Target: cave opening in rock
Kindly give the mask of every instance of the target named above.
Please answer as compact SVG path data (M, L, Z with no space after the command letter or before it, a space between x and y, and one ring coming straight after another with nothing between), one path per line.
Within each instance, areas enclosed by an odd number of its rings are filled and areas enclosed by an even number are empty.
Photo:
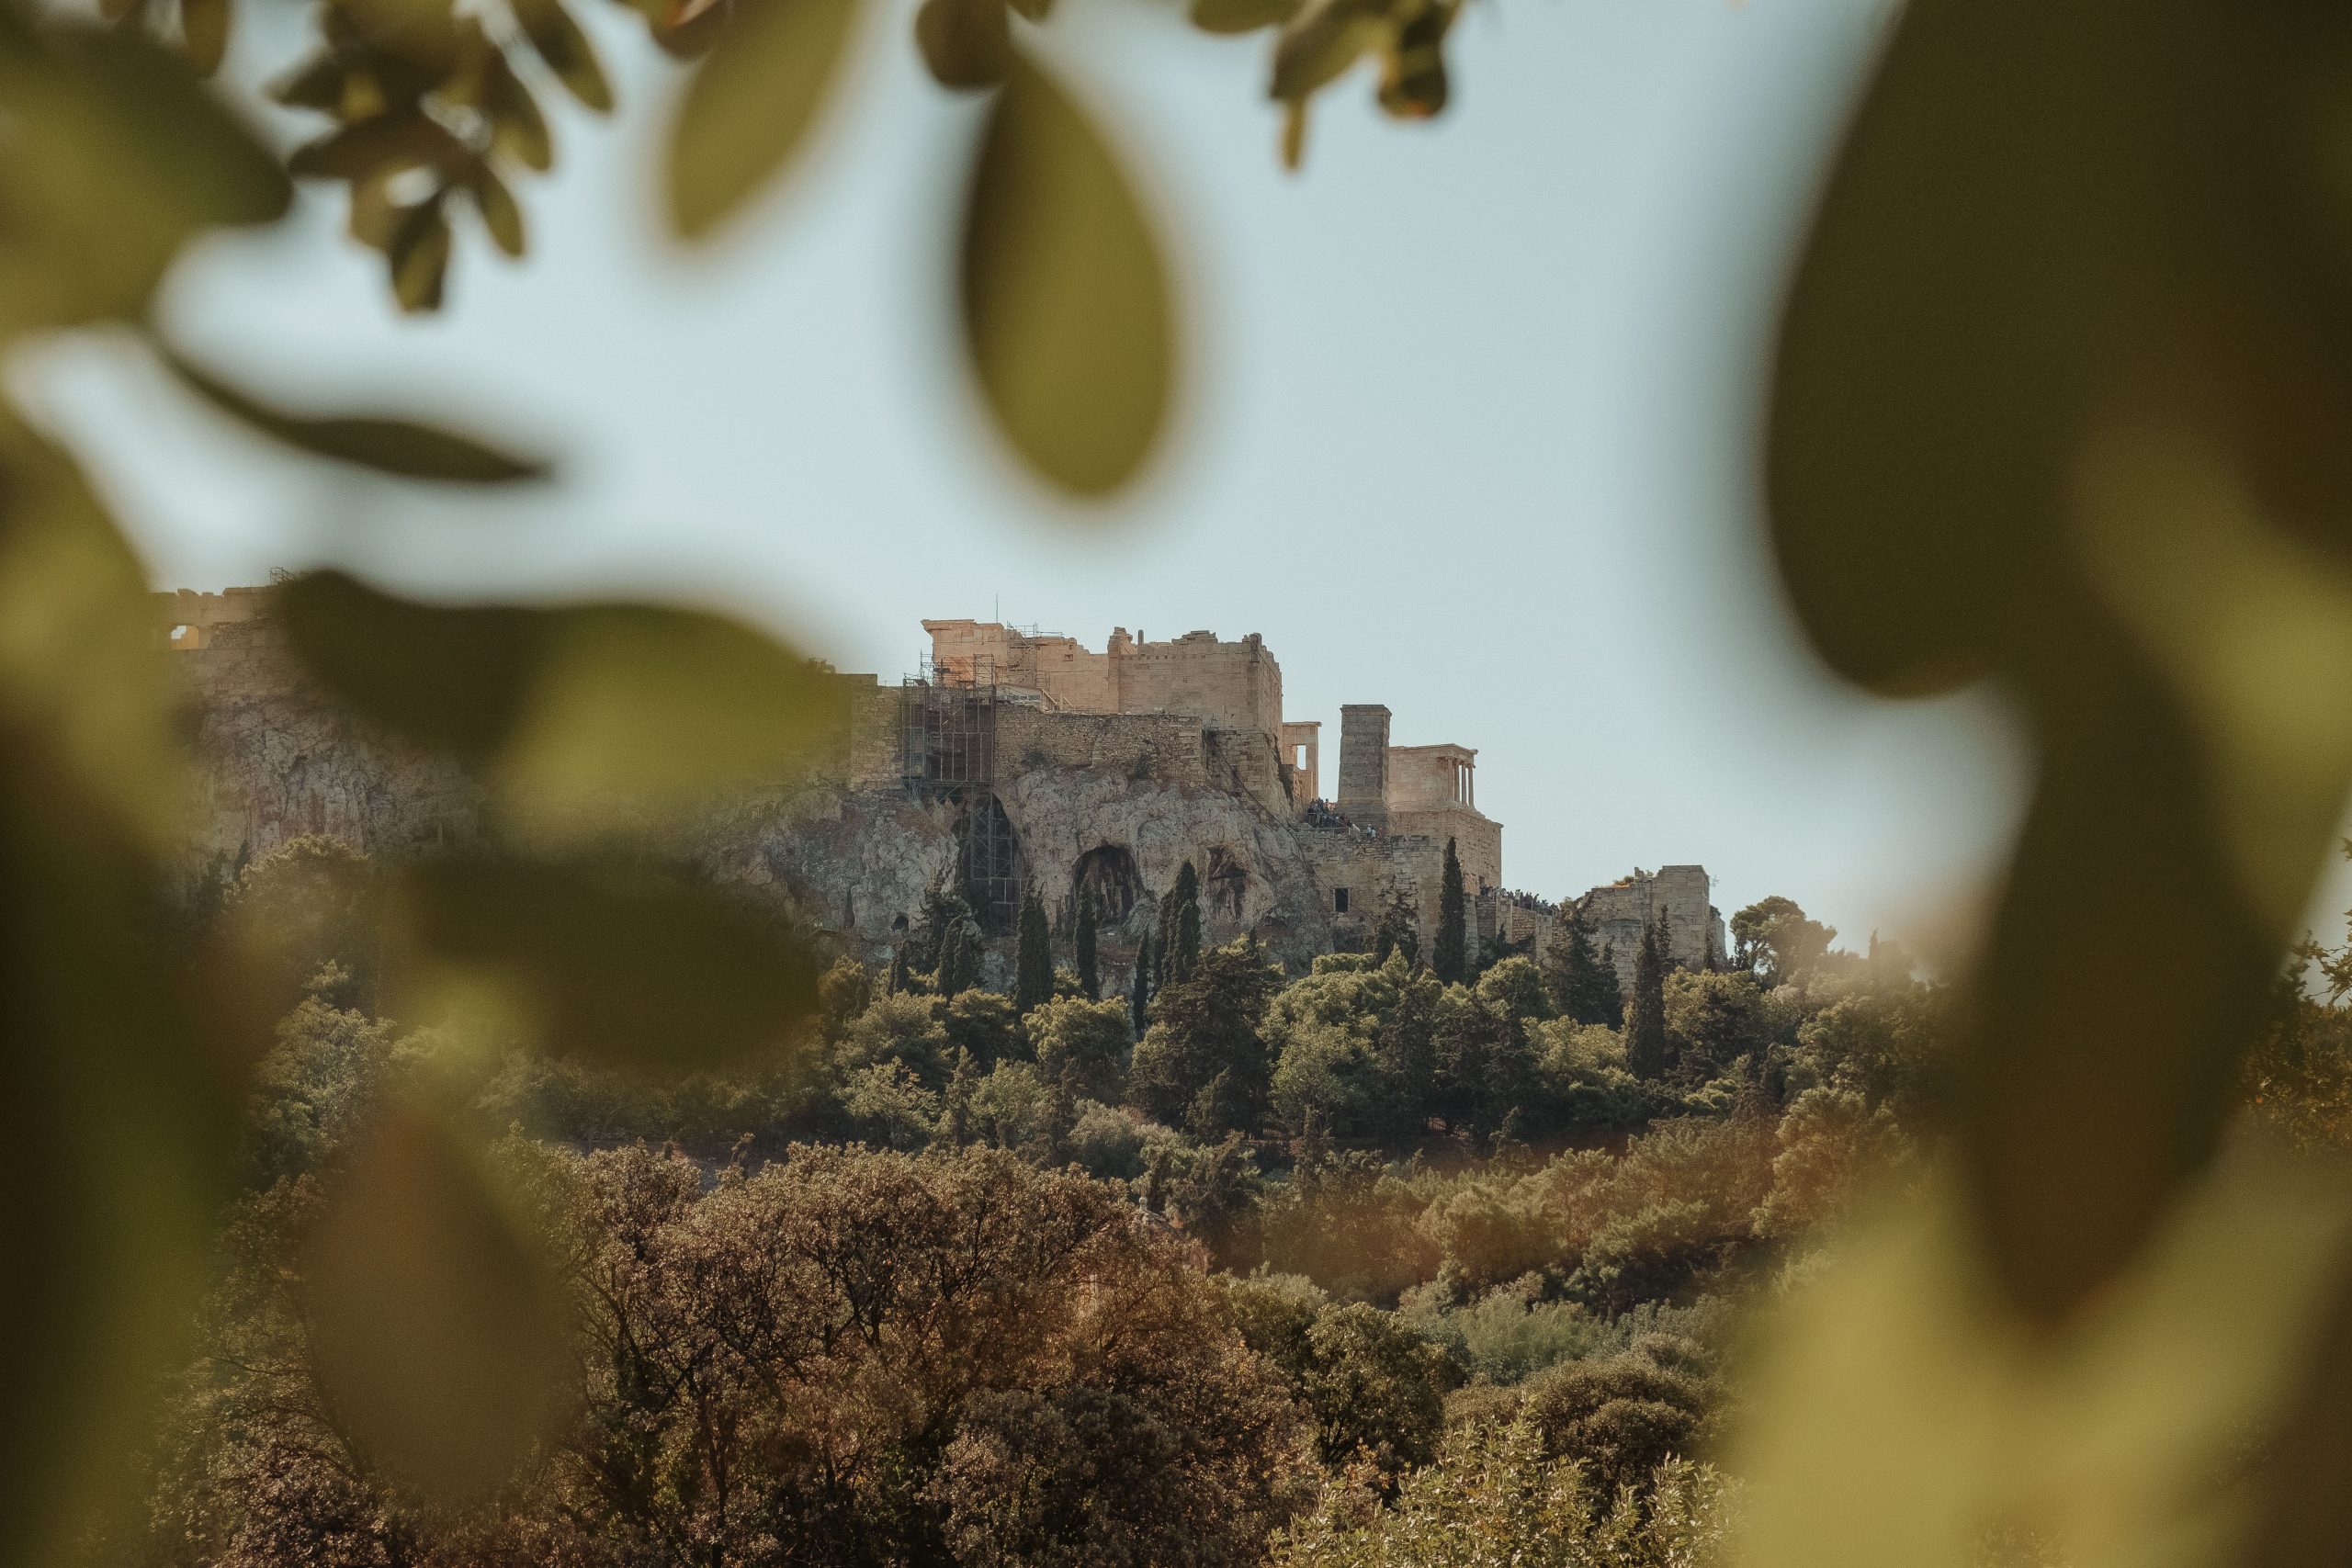
M1077 862L1072 874L1072 897L1084 894L1092 897L1097 922L1113 926L1125 919L1146 890L1133 852L1125 845L1105 843L1082 853Z

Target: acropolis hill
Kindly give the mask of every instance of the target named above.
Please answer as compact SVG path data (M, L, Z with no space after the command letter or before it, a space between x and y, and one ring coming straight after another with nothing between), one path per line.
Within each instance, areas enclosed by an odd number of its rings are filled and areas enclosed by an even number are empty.
M806 774L728 803L695 837L695 856L719 875L769 891L868 957L884 958L937 879L962 883L994 930L1007 931L1023 886L1034 880L1065 927L1081 890L1093 897L1106 963L1124 965L1186 860L1200 874L1205 938L1216 942L1249 931L1294 968L1321 953L1368 948L1383 909L1399 894L1417 908L1424 934L1435 931L1445 845L1456 845L1476 939L1540 944L1554 907L1505 886L1501 826L1476 807L1476 749L1458 744L1392 745L1390 710L1374 703L1343 706L1334 789L1324 793L1319 725L1285 717L1280 665L1256 633L1230 642L1201 630L1157 643L1116 627L1102 650L994 623L936 619L922 673L890 685L871 675L838 675L849 709L843 740ZM190 705L205 777L192 865L234 866L300 833L325 833L388 856L467 840L480 831L482 792L453 764L374 738L312 689L266 618L260 591L157 595ZM1679 864L1593 890L1577 901L1626 974L1644 921L1663 916L1673 959L1693 968L1721 962L1724 932L1702 867Z

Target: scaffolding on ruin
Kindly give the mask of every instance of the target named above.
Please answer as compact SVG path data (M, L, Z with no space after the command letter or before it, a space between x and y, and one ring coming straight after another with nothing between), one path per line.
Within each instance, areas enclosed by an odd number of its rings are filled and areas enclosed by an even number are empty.
M993 661L982 656L965 668L941 670L926 657L920 674L901 682L900 739L902 782L916 799L958 806L959 889L985 927L992 931L1009 930L1017 917L1022 889L1018 840L994 791L999 692Z

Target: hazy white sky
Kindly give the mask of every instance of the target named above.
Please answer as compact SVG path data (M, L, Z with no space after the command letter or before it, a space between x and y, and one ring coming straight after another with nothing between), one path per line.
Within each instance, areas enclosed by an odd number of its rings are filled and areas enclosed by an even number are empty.
M1995 859L2017 809L2020 775L1987 700L1896 707L1834 689L1809 661L1777 601L1757 536L1753 457L1772 308L1814 179L1888 6L1871 0L1478 0L1455 31L1453 107L1433 126L1397 126L1372 111L1363 73L1325 96L1301 175L1279 169L1263 39L1207 39L1145 0L1066 0L1046 37L1151 181L1186 279L1194 376L1182 428L1144 492L1109 513L1073 513L1027 486L978 429L950 344L948 249L974 109L922 79L907 39L910 4L875 5L860 64L813 160L712 255L675 254L651 221L651 156L675 78L616 7L596 18L625 100L612 123L559 112L560 175L525 188L535 255L518 267L467 242L442 320L401 321L326 201L285 234L213 247L175 280L168 317L201 353L283 396L401 403L555 448L564 479L534 497L456 502L368 486L268 452L185 405L124 353L89 352L39 367L53 417L98 464L163 586L258 581L270 568L338 559L416 591L638 592L723 604L785 629L842 666L897 677L919 657L922 616L993 615L1078 635L1261 632L1283 664L1290 716L1336 727L1342 702L1386 702L1398 742L1477 746L1480 807L1503 820L1507 880L1553 897L1645 865L1704 862L1724 910L1782 891L1850 935L1900 929ZM274 69L292 39L246 38L237 64Z

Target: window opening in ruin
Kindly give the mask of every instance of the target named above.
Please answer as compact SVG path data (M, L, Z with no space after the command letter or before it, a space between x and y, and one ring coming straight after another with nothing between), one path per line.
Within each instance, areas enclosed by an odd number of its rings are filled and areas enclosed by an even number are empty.
M1334 909L1336 913L1348 913L1350 908L1350 890L1345 887L1339 887L1334 889Z

